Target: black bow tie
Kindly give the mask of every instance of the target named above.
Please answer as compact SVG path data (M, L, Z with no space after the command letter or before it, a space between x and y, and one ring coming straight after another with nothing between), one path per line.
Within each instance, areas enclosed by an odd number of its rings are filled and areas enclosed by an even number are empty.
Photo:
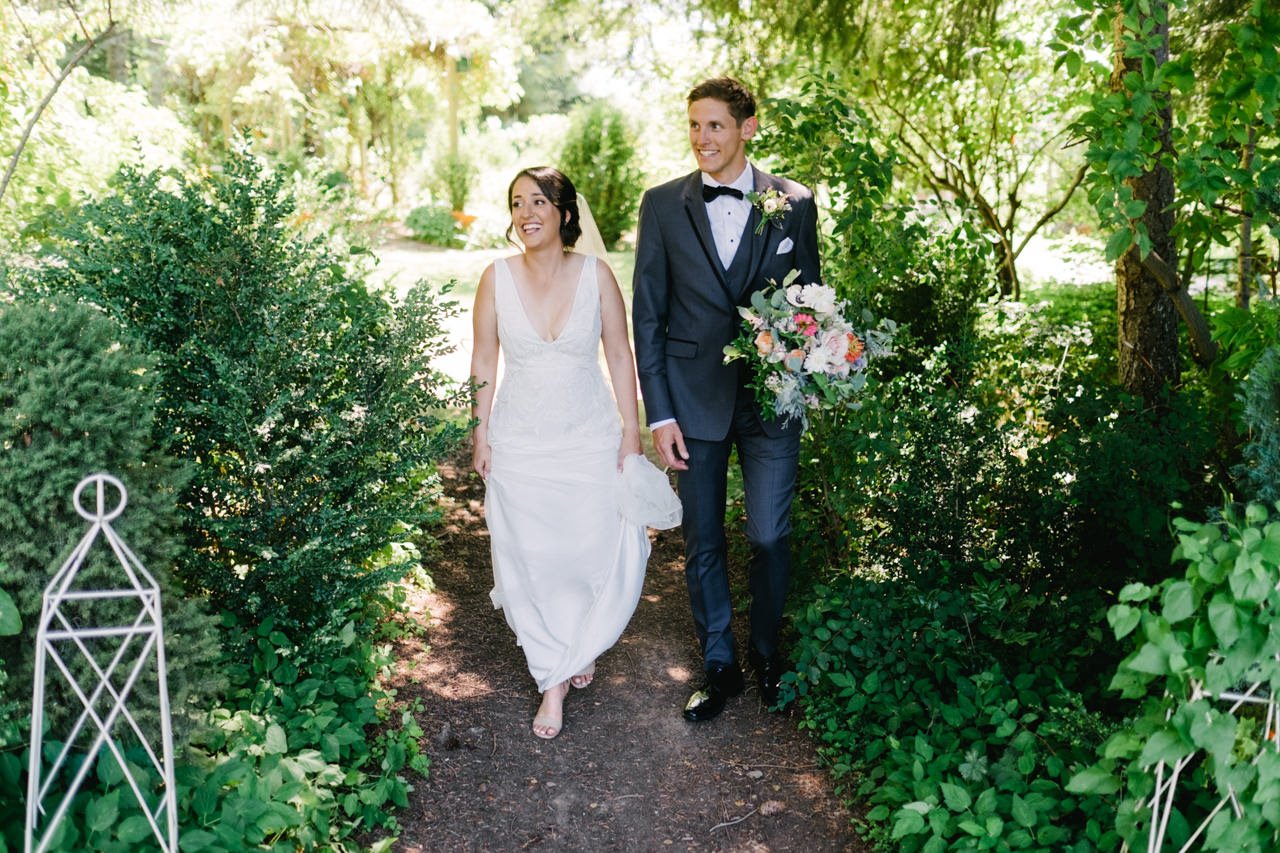
M742 199L744 196L742 191L734 187L722 185L716 186L709 185L704 183L702 187L702 193L704 202L709 203L718 197L726 195L731 196L737 199Z

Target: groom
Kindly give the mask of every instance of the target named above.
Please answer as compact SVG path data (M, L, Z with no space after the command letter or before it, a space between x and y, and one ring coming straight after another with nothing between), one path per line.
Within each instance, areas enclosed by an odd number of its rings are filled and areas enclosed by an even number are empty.
M736 445L745 493L746 534L750 547L749 588L751 596L749 656L765 706L774 706L783 665L777 642L790 570L790 508L795 488L800 436L800 424L765 419L749 387L750 369L743 359L725 365L723 348L737 337L743 323L737 307L749 305L752 293L782 281L792 268L800 270L802 283L820 281L815 203L807 187L757 170L747 161L746 146L757 130L754 96L737 80L716 77L698 84L687 96L689 141L699 170L645 192L640 207L633 289L633 318L638 375L655 448L665 464L678 472L686 555L685 570L696 632L702 649L706 681L684 706L686 720L709 721L723 710L726 699L743 692L743 679L730 626L732 607L727 569L725 509L729 456ZM746 195L769 190L786 195L791 209L762 220L762 211Z

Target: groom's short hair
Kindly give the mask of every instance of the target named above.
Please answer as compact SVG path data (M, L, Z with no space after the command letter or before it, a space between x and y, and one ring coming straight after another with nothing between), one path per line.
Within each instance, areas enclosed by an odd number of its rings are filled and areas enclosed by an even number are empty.
M692 89L687 98L687 103L691 104L696 101L709 98L721 101L727 105L730 113L739 124L756 115L756 104L754 96L744 84L730 77L721 77L704 80Z

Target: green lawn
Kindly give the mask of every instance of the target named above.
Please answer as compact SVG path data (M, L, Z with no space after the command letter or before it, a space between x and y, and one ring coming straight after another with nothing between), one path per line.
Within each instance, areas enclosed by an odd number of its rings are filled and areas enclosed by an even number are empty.
M407 239L392 239L374 250L380 261L376 276L382 280L393 277L400 287L406 287L415 280L422 279L441 284L450 280L457 281L454 292L458 296L472 296L480 276L487 265L497 258L507 257L518 252L514 247L494 249L440 249ZM609 263L625 295L630 296L631 278L634 265L634 251L628 251L609 253Z

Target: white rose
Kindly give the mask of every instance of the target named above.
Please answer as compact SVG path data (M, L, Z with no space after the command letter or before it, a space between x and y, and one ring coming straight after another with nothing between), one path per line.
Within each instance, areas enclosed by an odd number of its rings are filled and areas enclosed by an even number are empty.
M829 314L835 312L836 302L836 295L834 289L829 286L818 284L803 285L802 304L813 309L816 313Z

